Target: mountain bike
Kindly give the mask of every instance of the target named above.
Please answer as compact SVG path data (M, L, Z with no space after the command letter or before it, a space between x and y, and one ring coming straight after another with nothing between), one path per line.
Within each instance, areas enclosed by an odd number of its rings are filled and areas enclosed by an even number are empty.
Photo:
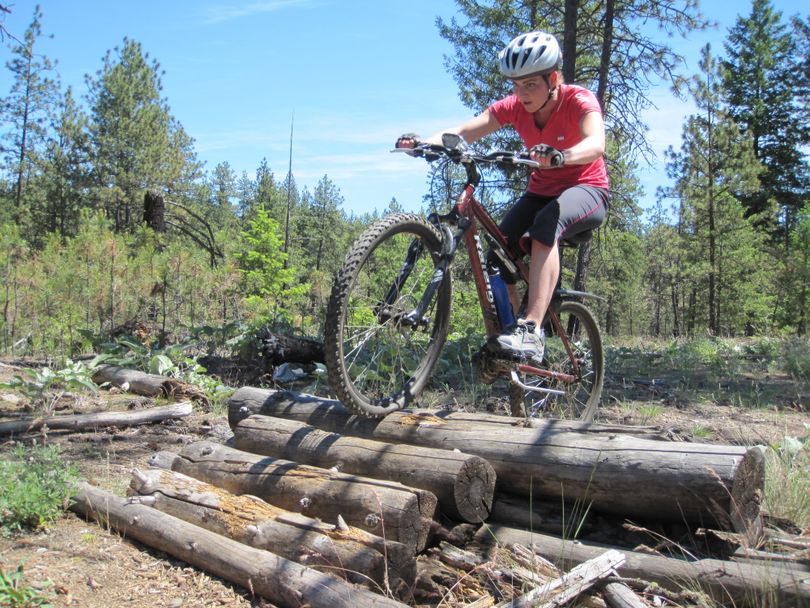
M395 150L431 161L445 159L464 168L467 180L453 207L445 214L432 213L426 217L407 213L394 213L374 223L355 241L336 275L327 308L324 336L325 357L329 383L341 402L362 417L381 417L412 405L428 384L448 336L452 301L452 268L460 248L465 244L488 339L472 359L481 381L488 384L503 376L509 381L509 406L513 415L544 416L593 420L600 400L604 376L604 353L597 320L581 300L598 296L584 292L567 290L558 285L543 323L545 346L542 365L510 356L496 347L495 338L512 324L515 316L496 266L486 261L496 259L526 286L528 267L518 243L509 243L483 205L473 195L481 180L480 165L536 168L540 165L524 154L497 152L481 155L469 153L460 137L448 134L441 145L422 143L413 148ZM566 239L561 246L575 246L591 237L589 232ZM491 255L484 256L482 237Z

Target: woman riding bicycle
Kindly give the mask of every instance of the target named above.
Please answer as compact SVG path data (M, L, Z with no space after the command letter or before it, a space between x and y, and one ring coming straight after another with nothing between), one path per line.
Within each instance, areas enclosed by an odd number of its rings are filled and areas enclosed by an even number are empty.
M531 172L526 191L507 212L499 226L511 244L523 243L530 254L529 287L525 313L512 331L497 338L497 344L505 353L527 358L538 364L543 356L542 321L558 281L560 270L558 240L599 227L605 219L609 195L609 184L604 160L605 132L601 109L594 95L582 87L564 83L561 71L562 55L558 42L552 35L539 31L520 35L512 40L499 54L500 72L513 83L513 94L490 105L485 111L455 128L443 131L430 137L427 143L442 144L442 133L455 133L471 144L507 125L512 125L541 169ZM515 286L516 278L502 268L514 310L518 310L519 300ZM396 147L411 148L420 143L415 135L405 135L397 140ZM490 263L500 265L496 258Z

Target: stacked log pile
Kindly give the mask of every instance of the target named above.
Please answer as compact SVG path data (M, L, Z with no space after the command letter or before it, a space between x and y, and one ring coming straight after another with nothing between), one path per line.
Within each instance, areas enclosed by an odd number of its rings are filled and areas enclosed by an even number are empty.
M158 452L148 461L152 468L133 471L129 498L117 498L83 486L74 509L100 519L130 536L247 588L281 606L386 606L390 605L559 606L578 596L583 605L649 607L653 596L672 599L669 605L697 606L709 600L736 606L761 606L765 596L782 606L810 606L810 573L796 564L677 559L610 546L564 540L570 529L570 504L589 512L652 521L668 520L760 538L760 508L764 479L762 452L757 449L668 441L655 429L538 420L528 426L520 419L463 413L402 411L377 421L356 417L336 402L288 392L241 388L229 399L229 421L234 437L225 445L203 441L184 446L179 452ZM684 597L685 587L700 591L695 597Z
M377 421L354 416L338 402L293 393L247 388L239 389L229 401L229 421L237 437L247 432L242 430L243 420L256 413L268 417L292 419L324 430L396 444L406 444L461 452L478 456L489 462L497 475L498 489L521 496L585 501L602 511L633 517L692 522L712 527L718 524L746 530L758 513L764 479L764 463L760 450L733 446L661 441L633 436L629 429L554 420L540 421L532 428L518 426L516 420L503 417L502 421L468 415L397 412Z

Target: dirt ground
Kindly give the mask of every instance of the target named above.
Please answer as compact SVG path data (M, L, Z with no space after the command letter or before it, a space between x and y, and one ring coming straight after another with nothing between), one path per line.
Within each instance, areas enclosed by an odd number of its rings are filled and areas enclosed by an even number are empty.
M91 608L130 606L134 608L191 607L260 607L271 606L250 593L154 550L124 538L70 512L46 530L10 538L0 538L0 566L7 574L22 565L25 585L44 589L52 605ZM807 396L786 378L775 378L787 396L782 407L741 407L739 403L724 403L722 398L690 400L663 385L647 384L611 375L606 386L606 396L600 419L604 421L657 426L670 429L681 437L692 440L741 444L776 443L787 435L802 437L809 431L810 415L806 410ZM203 439L224 441L230 434L225 414L216 415L197 410L190 418L142 427L87 432L54 432L44 436L26 436L22 441L59 443L66 459L78 467L85 480L123 496L134 468L145 468L148 457L156 450L177 450L184 444ZM66 412L86 413L113 408L149 407L152 402L122 393L104 391L97 396L63 399L60 405ZM0 420L14 416L26 405L21 396L0 389ZM16 369L0 363L0 381L8 380ZM0 459L15 443L0 436Z

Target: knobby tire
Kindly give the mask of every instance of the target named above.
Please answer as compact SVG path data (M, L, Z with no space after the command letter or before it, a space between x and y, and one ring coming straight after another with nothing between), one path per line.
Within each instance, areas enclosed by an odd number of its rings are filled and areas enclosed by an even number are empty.
M340 401L357 414L368 417L380 417L410 405L427 385L448 334L452 288L449 268L440 284L424 316L424 322L415 327L402 320L406 314L415 309L441 258L442 238L437 229L420 216L398 213L382 219L368 228L353 245L335 279L327 308L324 336L325 355L329 384ZM386 306L381 305L402 270L407 250L415 242L420 253L407 277Z

